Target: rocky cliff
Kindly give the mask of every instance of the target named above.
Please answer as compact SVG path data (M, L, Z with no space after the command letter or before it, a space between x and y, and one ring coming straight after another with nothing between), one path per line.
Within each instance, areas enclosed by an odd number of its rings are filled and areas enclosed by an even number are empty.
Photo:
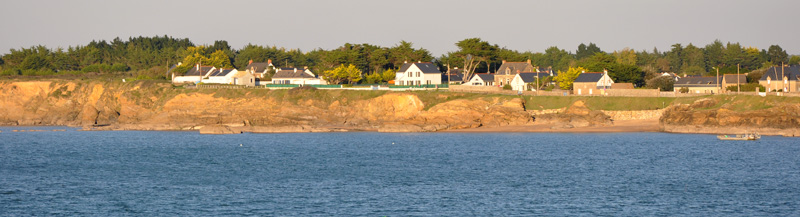
M770 101L763 100L759 102L732 99L704 98L689 104L677 104L666 108L660 119L660 123L665 131L669 132L684 133L736 134L755 131L765 135L800 136L800 104L790 102ZM737 111L733 110L737 103L750 105L761 104L765 108ZM728 102L724 104L723 100Z
M197 130L207 127L206 132L307 132L352 131L413 132L468 128L532 124L533 118L525 111L522 99L510 97L475 97L467 99L453 99L453 94L437 96L429 92L428 107L416 93L389 93L373 91L323 91L311 89L276 90L243 89L197 90L175 89L170 84L149 82L118 83L50 81L32 82L8 82L0 84L0 125L65 125L107 130Z

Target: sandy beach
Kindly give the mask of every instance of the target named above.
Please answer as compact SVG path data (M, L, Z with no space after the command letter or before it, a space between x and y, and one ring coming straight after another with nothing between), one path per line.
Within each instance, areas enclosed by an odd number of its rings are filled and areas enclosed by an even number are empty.
M547 132L570 133L602 133L625 132L661 132L658 119L651 119L649 120L630 120L614 121L613 125L609 126L578 127L574 128L569 128L551 129L555 125L547 124L538 124L523 126L509 126L486 128L482 127L469 129L465 129L442 131L445 132Z

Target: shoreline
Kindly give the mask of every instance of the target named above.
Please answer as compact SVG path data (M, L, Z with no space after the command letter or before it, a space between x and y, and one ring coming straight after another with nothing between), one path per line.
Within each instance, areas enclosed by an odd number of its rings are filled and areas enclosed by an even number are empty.
M205 135L250 133L259 134L282 133L319 133L364 132L397 133L621 133L654 132L681 134L696 134L723 135L740 134L754 131L766 136L800 137L800 128L786 129L762 128L734 127L688 126L661 125L658 119L645 119L643 120L619 120L608 126L595 126L564 128L559 128L554 124L515 125L496 127L484 127L431 131L384 131L376 129L331 127L293 126L265 127L261 126L222 126L218 125L212 127L219 128L224 127L221 131L202 132L204 128L213 126L203 126L196 128L187 128L179 129L167 127L161 127L126 125L122 127L111 125L111 126L95 128L88 127L61 125L4 125L0 126L11 128L59 127L74 128L78 131L157 131L198 132ZM0 133L23 132L46 132L63 130L29 130L25 129L20 131L0 131Z
M553 128L557 126L553 124L539 124L516 126L508 126L485 128L478 127L477 128L450 130L438 131L441 132L478 133L491 132L527 132L550 133L607 133L630 132L664 132L661 128L657 119L649 119L647 120L625 120L615 121L611 126L595 126L566 128Z

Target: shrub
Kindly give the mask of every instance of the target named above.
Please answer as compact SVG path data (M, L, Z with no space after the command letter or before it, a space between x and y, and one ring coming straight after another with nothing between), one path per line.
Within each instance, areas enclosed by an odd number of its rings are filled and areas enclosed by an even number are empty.
M760 93L761 92L767 89L763 86L757 83L748 83L746 84L741 84L740 86L740 90L743 92L752 92L756 90L756 88L758 88ZM730 86L726 88L729 91L733 91L733 92L737 91L737 87L734 85L735 86Z
M512 88L509 84L505 84L503 87L504 90L511 90Z
M680 93L688 93L689 91L689 89L687 87L683 87L679 89Z

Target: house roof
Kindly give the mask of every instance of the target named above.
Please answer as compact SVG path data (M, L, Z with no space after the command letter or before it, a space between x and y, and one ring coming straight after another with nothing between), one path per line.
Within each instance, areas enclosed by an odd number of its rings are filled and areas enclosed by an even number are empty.
M473 77L476 76L480 77L483 81L494 81L494 74L482 73L477 73L473 75Z
M768 76L771 80L782 80L781 75L785 76L790 80L800 80L800 65L790 65L792 66L779 67L781 66L773 67L769 68L764 74L760 80L767 80Z
M609 87L612 89L634 89L634 87L632 83L614 83Z
M500 66L496 72L496 74L500 75L509 74L515 74L518 72L531 72L536 70L534 68L530 63L526 62L505 62ZM506 73L507 69L508 69L509 73Z
M410 65L415 65L424 73L441 73L438 68L437 66L432 63L428 62L424 62L420 63L404 63L397 72L400 73L404 73L412 66Z
M197 66L191 68L183 75L188 76L204 76L213 68L215 67L211 66L200 66L200 67L199 71Z
M294 68L282 68L277 72L276 72L274 76L272 76L273 79L280 78L315 78L315 76L313 76L308 73L306 73L304 69Z
M221 76L222 77L226 76L235 69L214 69L209 73L209 77Z
M588 73L582 73L578 76L574 82L597 82L603 77L604 73L596 72L592 72Z
M712 87L717 85L717 77L681 77L683 78L679 78L679 80L675 82L674 86L679 87Z
M448 81L448 77L449 79L449 81L462 81L463 79L463 74L457 73L452 73L450 74L444 73L442 77L442 81Z
M734 83L734 85L737 81L737 75L735 74L725 74L727 75L723 75L723 81L725 81L727 83ZM738 76L738 82L743 83L747 83L746 75L742 74L741 74L739 75Z
M266 62L252 62L246 66L246 70L250 70L252 68L254 73L257 72L262 72L266 70L269 67L270 63Z
M549 73L541 72L536 73L534 72L527 72L523 73L520 73L518 74L524 83L529 83L536 82L536 78L539 77L540 79L544 77L550 76L550 74Z

